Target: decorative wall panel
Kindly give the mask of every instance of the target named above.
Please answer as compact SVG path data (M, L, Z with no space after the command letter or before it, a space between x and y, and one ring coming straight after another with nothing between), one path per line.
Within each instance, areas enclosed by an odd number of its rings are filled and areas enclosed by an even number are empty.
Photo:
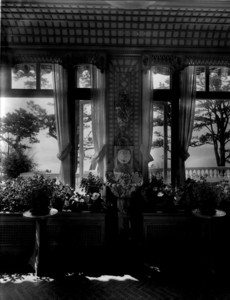
M107 96L108 105L107 109L108 113L108 142L109 146L108 161L108 168L113 170L114 146L119 146L124 145L129 146L133 146L134 162L134 168L140 168L137 164L139 156L140 132L141 112L141 74L140 70L141 62L140 58L132 57L118 57L112 59L108 71L108 92ZM121 120L120 112L124 115L124 118L128 117L128 120ZM125 126L120 123L127 122Z

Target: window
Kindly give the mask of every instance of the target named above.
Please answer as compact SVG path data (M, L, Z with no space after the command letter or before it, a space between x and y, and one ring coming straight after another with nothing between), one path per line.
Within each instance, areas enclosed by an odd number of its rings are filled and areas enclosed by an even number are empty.
M52 74L52 64L38 64L32 63L28 64L24 63L25 64L17 64L12 68L11 73L11 88L14 89L19 89L24 90L22 89L38 90L42 89L43 90L47 90L45 89L51 90L53 89Z
M152 141L151 154L154 160L150 164L150 174L157 176L161 176L164 178L164 182L170 182L170 172L171 150L171 102L153 102L153 128Z
M160 66L156 66L152 68L152 72L153 76L152 75L153 81L153 88L154 90L159 89L164 89L162 90L169 89L170 89L170 70L168 67Z
M149 163L149 171L150 175L153 175L163 177L164 182L171 182L171 128L171 104L170 100L171 80L171 72L169 67L165 66L154 66L152 69L152 76L153 98L153 122L152 139L151 154L154 160Z
M230 69L226 67L216 66L211 66L207 67L196 67L196 103L193 134L189 150L190 156L186 162L186 176L201 175L207 175L209 180L216 181L218 176L229 173L228 168L230 165L230 109Z
M1 125L0 139L1 153L1 167L3 168L5 158L10 157L13 159L21 153L32 162L35 170L40 171L46 171L54 173L59 173L60 163L56 156L58 150L55 119L54 112L54 98L51 96L47 96L46 90L51 90L49 95L53 92L52 73L52 64L39 64L26 63L22 64L18 64L12 68L10 81L12 89L8 93L8 94L0 99ZM32 170L30 168L24 168L22 161L21 166L17 168L19 173ZM15 90L20 91L14 94Z
M11 88L14 89L35 89L37 88L36 83L37 80L36 64L16 64L13 69L12 67L11 80Z
M226 67L214 66L206 67L198 66L200 67L196 67L196 91L199 92L230 92L230 68Z
M43 90L47 90L45 89L51 90L53 89L52 72L52 65L50 64L40 64L40 88Z
M77 88L92 88L92 66L90 65L80 65L76 67L76 84L75 84Z
M95 171L90 170L91 161L95 152L92 125L92 102L91 98L92 78L92 65L80 65L76 67L75 79L76 77L76 83L75 85L77 88L76 112L75 121L79 129L76 143L78 150L78 157L76 175L75 173L76 181L76 185L78 185L83 177L87 177L88 173Z

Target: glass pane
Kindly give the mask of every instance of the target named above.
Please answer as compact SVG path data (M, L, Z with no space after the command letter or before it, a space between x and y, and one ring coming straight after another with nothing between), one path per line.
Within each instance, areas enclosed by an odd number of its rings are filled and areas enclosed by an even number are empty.
M92 159L95 153L93 136L92 123L92 112L91 101L80 101L80 111L79 120L80 124L79 129L80 127L79 134L79 144L78 161L79 165L77 169L76 178L76 185L79 185L80 181L83 177L87 177L89 172L93 172L93 170L90 170L91 162Z
M89 65L78 65L76 69L76 77L77 81L76 86L78 88L92 88L92 78L91 74L92 74L91 70L91 66Z
M36 89L36 64L16 64L12 70L11 75L12 83L11 85L12 89Z
M171 156L171 104L166 102L162 103L153 103L153 130L152 141L151 154L154 160L150 162L149 167L150 174L163 177L165 182L169 183L171 180L170 176Z
M206 83L206 71L205 67L196 67L196 91L205 91Z
M210 74L209 75L209 90L212 91L230 91L230 69L226 67L210 67L209 70Z
M16 153L22 152L27 158L31 159L34 165L34 170L43 172L46 171L57 174L59 173L60 163L57 157L58 150L58 146L56 132L56 127L54 113L54 102L53 98L0 98L1 126L0 142L1 150L1 162L3 163L5 158L10 156L13 162ZM17 171L21 174L21 162L20 167L17 165ZM30 169L22 172L33 171Z
M40 67L40 75L41 73L40 83L41 89L53 89L53 77L52 79L53 73L52 64L41 64Z
M153 89L170 89L170 69L167 67L159 66L155 66L157 67L153 67L152 71L153 77Z
M230 126L229 122L230 116L230 100L197 100L196 104L193 133L191 143L189 149L190 156L186 161L186 173L187 177L206 175L209 181L218 181L220 177L219 167L223 166L228 167L230 166L229 162L230 140L229 142L230 130Z

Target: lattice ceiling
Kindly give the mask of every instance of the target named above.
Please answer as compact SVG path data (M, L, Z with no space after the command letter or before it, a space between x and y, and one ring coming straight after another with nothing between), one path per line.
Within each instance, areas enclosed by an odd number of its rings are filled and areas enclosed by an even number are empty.
M189 1L180 1L172 0L170 7L168 1L149 1L151 5L146 9L137 9L134 4L128 9L118 8L119 1L89 1L43 1L24 1L2 0L1 37L2 46L19 47L67 47L71 46L83 48L87 46L103 49L110 47L152 49L152 47L185 49L194 48L198 49L207 48L211 51L228 51L230 44L230 4L224 0L214 1L209 1L210 6L207 5L208 1L203 1L205 5L201 6L202 1L193 0L197 3L196 7L189 6Z

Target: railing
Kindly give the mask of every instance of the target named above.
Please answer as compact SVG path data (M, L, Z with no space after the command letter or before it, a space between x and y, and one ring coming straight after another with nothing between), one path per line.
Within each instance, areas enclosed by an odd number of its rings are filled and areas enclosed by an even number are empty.
M230 167L190 167L185 169L185 172L186 178L198 178L202 176L206 177L208 181L219 181L225 179L230 179ZM153 175L163 177L164 171L163 173L163 168L150 168L149 171L150 176ZM170 182L171 174L171 169L167 169L167 177Z
M211 181L214 180L230 179L230 167L195 167L193 168L186 168L185 173L186 171L186 178L190 178L203 176L207 177L207 179Z

